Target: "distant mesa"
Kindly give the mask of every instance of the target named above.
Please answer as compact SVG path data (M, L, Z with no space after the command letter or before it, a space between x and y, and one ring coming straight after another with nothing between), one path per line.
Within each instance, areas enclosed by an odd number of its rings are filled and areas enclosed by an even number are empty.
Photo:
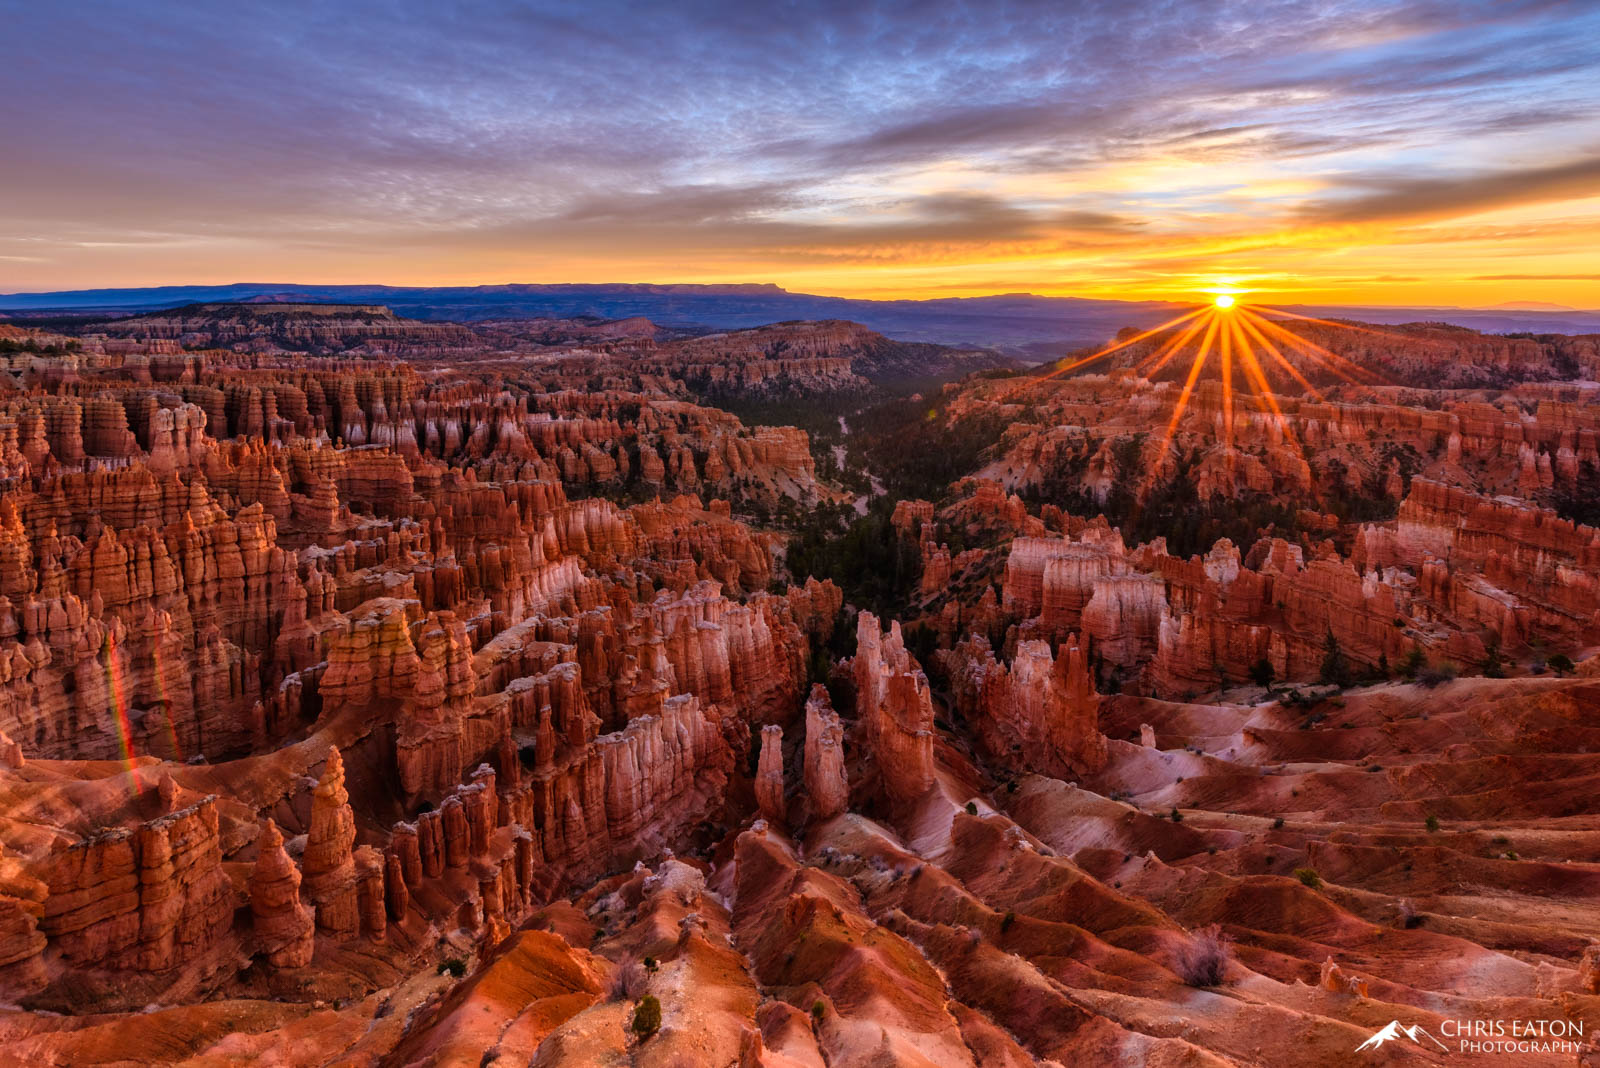
M1483 310L1496 311L1532 311L1575 312L1579 310L1571 306L1548 302L1532 301L1513 301L1496 304Z
M303 305L321 302L313 302L307 301L304 295L289 293L277 293L273 294L262 294L246 298L236 303L249 304L296 304Z

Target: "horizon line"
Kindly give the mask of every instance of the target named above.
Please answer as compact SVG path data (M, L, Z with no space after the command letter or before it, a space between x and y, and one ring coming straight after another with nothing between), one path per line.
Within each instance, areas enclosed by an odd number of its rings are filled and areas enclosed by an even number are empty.
M13 297L33 298L104 292L145 292L164 289L204 289L297 287L323 289L346 288L378 288L396 290L472 290L519 286L542 287L671 287L709 289L768 288L788 296L807 297L879 303L975 300L1010 297L1126 304L1204 304L1207 298L1111 297L1040 293L1024 290L945 296L868 297L787 289L777 282L662 282L658 281L602 282L541 282L513 281L457 284L400 284L384 282L260 282L236 281L223 283L185 282L134 285L85 286L77 289L23 290L0 293L0 301ZM1294 307L1459 311L1515 311L1550 314L1600 314L1600 309L1558 305L1540 308L1514 308L1506 305L1553 303L1534 300L1511 300L1480 306L1419 303L1379 304L1330 301L1276 302L1269 306ZM1229 290L1247 299L1250 290Z

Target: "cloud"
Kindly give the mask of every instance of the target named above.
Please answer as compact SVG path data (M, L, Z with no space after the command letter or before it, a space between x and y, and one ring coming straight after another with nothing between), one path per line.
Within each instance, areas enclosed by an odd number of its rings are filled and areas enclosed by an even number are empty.
M253 2L230 5L85 0L71 5L13 5L7 29L26 44L1 64L0 289L35 289L48 282L187 281L164 272L194 270L287 277L308 271L393 272L388 281L431 281L441 254L459 271L634 274L643 267L771 275L792 263L847 283L887 264L925 264L1015 280L1024 260L1048 277L1141 278L1297 255L1311 271L1317 228L1356 222L1421 224L1508 204L1554 203L1595 180L1592 161L1556 157L1556 147L1590 144L1598 10L1582 3L1337 0L1194 4L1163 0L886 0L779 7L701 0L669 5L603 0L577 7L548 0ZM1372 273L1415 277L1417 265L1394 261ZM1488 168L1494 158L1526 160L1516 174Z
M796 186L789 183L766 183L752 186L702 185L669 187L652 191L625 191L590 195L548 221L551 225L572 225L617 224L661 227L723 223L763 215L789 208L799 203Z
M1343 223L1407 221L1462 216L1515 205L1589 197L1600 194L1600 155L1559 164L1518 170L1504 170L1453 177L1416 179L1379 176L1345 179L1345 185L1376 191L1345 198L1331 199L1307 205L1300 215L1312 222Z
M542 248L664 252L691 247L700 253L745 253L811 263L876 263L943 259L964 250L1026 245L1055 249L1104 245L1140 239L1144 224L1137 218L1092 210L1032 209L992 195L952 193L899 198L836 214L832 205L814 203L793 186L777 184L749 187L680 187L622 195L599 194L562 213L467 230L442 229L420 239L424 245L507 249L536 244Z
M820 161L828 166L856 168L888 162L910 162L978 152L1027 150L1036 151L1042 146L1107 132L1116 119L1108 111L1090 104L1067 104L1040 100L937 107L918 117L897 119L861 135L832 143L820 152ZM791 145L790 149L816 147Z
M1600 281L1600 274L1566 273L1513 273L1507 274L1476 275L1472 276L1472 281Z

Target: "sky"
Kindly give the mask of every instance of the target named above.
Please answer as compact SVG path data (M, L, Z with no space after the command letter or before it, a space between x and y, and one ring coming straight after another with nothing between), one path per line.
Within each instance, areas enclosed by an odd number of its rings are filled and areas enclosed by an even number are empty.
M1600 2L1512 0L1401 3L1171 0L915 2L435 2L0 2L0 292L230 281L444 285L514 282L774 282L791 290L865 297L956 296L1006 292L1167 299L1233 287L1266 302L1473 305L1529 300L1600 309Z

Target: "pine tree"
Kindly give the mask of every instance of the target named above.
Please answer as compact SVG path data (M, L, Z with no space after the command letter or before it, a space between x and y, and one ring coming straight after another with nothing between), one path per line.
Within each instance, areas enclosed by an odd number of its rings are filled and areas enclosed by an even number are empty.
M1349 664L1333 632L1329 628L1325 641L1325 654L1320 667L1319 682L1342 688L1349 686L1351 681Z

